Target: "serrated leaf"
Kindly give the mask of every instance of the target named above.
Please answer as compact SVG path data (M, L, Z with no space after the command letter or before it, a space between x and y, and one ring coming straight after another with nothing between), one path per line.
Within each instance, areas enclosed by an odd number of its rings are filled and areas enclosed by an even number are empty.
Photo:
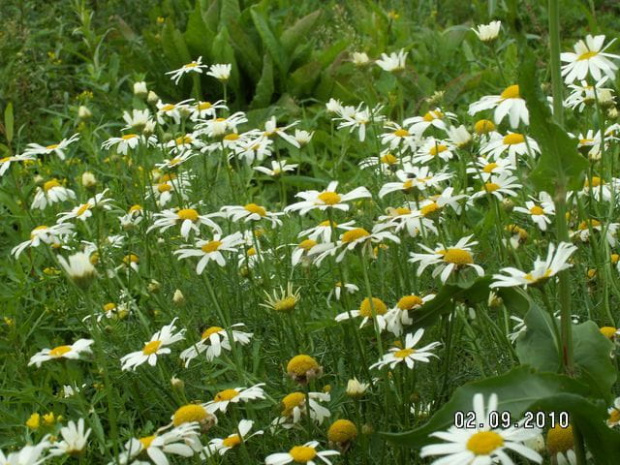
M283 76L285 75L288 68L287 57L282 46L273 33L266 18L263 15L254 5L250 9L252 20L261 38L263 45L271 56L275 65Z
M263 70L260 79L257 84L255 94L251 104L251 108L260 108L268 106L271 101L274 89L273 63L270 55L265 54L263 61Z
M537 164L529 178L538 190L549 192L554 192L558 185L562 184L571 190L580 189L583 185L583 177L588 165L587 160L578 153L577 148L578 141L567 134L553 119L545 98L542 93L536 75L535 59L531 51L527 51L520 68L519 79L520 92L526 102L530 117L530 133L540 146L541 154Z
M4 112L4 117L5 135L7 140L10 145L12 141L14 134L14 115L13 106L12 102L9 102Z
M308 34L313 28L321 15L322 11L319 9L301 18L293 25L283 32L280 38L281 43L284 50L287 55L291 55L293 52L308 35Z

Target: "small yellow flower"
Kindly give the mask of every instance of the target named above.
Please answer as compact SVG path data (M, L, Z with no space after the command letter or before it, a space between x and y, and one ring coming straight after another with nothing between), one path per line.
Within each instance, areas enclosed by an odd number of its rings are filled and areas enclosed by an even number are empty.
M26 426L31 429L33 430L37 430L41 425L41 417L39 413L33 413L26 422Z

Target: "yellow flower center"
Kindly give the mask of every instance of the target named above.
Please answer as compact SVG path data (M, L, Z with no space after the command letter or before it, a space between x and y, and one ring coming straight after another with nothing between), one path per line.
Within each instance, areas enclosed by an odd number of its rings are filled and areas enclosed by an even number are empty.
M393 133L394 136L403 138L404 137L410 136L410 132L409 134L408 130L404 129L400 128L402 129L398 129L395 131Z
M337 227L338 225L337 223L333 221L332 220L331 224L329 220L325 220L318 225L321 227Z
M376 298L372 298L372 306L369 298L365 298L362 302L360 306L360 315L364 317L371 318L373 317L373 307L375 315L384 315L387 311L387 307L384 302L380 299Z
M135 134L127 134L122 136L121 135L121 139L125 141L133 139L139 137Z
M320 367L316 360L312 357L304 354L300 354L292 358L287 365L287 373L292 374L298 376L304 376L310 371L314 370L318 370Z
M507 99L511 99L520 98L519 87L519 85L512 85L508 87L500 94L500 96L503 100Z
M230 134L225 135L223 139L227 141L235 141L239 139L240 137L238 134L234 133L230 133Z
M195 209L182 209L177 212L177 217L181 220L191 220L189 221L195 222L198 218L199 214L198 213Z
M218 326L213 326L208 328L202 333L201 338L203 340L207 339L212 335L221 331L223 331L223 328Z
M620 410L615 408L614 408L610 414L609 418L608 419L608 423L613 424L611 425L616 424L620 422Z
M59 146L59 144L51 144L53 145L49 145L45 147L46 149L51 150L57 149Z
M442 119L444 115L441 111L437 110L433 111L430 111L426 113L423 117L424 121L429 122L430 122L436 119Z
M485 183L482 190L484 190L487 192L493 192L501 188L501 186L496 183L494 183L488 182L490 183Z
M42 225L33 229L33 230L31 233L30 238L31 240L35 238L36 236L36 232L37 232L49 229L47 226L43 225Z
M161 341L157 340L153 341L151 341L145 344L145 345L142 351L144 355L151 355L157 352L161 345Z
M600 328L600 332L606 337L610 339L612 339L615 337L617 330L615 327L607 326L605 326Z
M305 402L305 394L301 392L294 392L284 397L282 401L283 407L282 415L287 416L291 415L295 407L301 407Z
M580 55L577 59L577 61L581 61L588 60L598 55L599 52L595 51L589 51Z
M612 255L611 253L610 259L613 264L617 264L620 259L620 255L618 254L613 253Z
M191 136L187 135L183 136L181 136L175 139L175 142L177 146L182 145L191 144L193 140Z
M184 70L185 69L189 69L194 68L198 66L198 63L194 62L191 63L183 65Z
M228 437L223 440L222 443L223 446L229 448L233 448L241 444L242 440L238 434L234 434L234 435Z
M341 238L342 242L349 243L353 242L364 237L370 236L369 232L363 228L354 228L342 234Z
M504 445L504 440L499 434L492 431L481 431L472 435L467 442L466 448L477 456L488 455L498 448Z
M492 171L498 167L498 164L493 162L490 162L492 163L488 163L483 169L483 173L484 172L488 174L493 172Z
M50 350L49 355L56 358L64 356L64 355L72 350L72 347L68 345L61 345L63 346L58 346Z
M532 206L529 211L533 215L544 215L544 209L539 206Z
M117 305L114 303L107 303L103 305L103 310L106 312L112 311L112 310L116 309Z
M239 395L238 391L234 389L227 389L217 393L214 398L215 403L216 402L227 401L231 400Z
M123 257L123 263L128 264L134 263L138 263L139 262L139 258L137 255L133 254L129 254Z
M169 173L162 176L161 176L160 180L162 183L166 183L177 178L177 175L173 173Z
M407 215L411 213L411 211L409 208L403 207L397 207L399 208L395 208L393 211L395 215L393 216L396 216Z
M588 225L593 228L601 226L601 222L597 220L593 219L583 221L579 224L578 229L580 230L584 230L588 229Z
M398 163L398 158L391 154L392 153L388 153L380 157L380 162L385 164L392 165Z
M448 150L447 146L446 146L442 144L438 144L440 145L436 145L430 148L429 152L432 156L436 156L438 154Z
M423 207L421 207L420 212L425 216L427 216L439 210L440 210L440 208L436 202L433 202Z
M88 204L84 204L79 207L76 213L76 216L79 217L83 215L86 211L90 209L90 204L86 203Z
M216 240L212 240L214 241L210 241L205 244L201 246L201 250L206 253L211 253L217 251L222 244L222 241Z
M284 298L283 298L276 301L273 306L274 311L280 312L287 313L293 310L297 304L298 300L295 296L289 296Z
M60 187L60 183L55 179L51 179L53 180L48 181L43 184L43 190L46 192L55 187Z
M247 255L249 256L253 256L257 254L256 249L254 247L250 247L247 251Z
M572 425L570 425L564 429L557 425L548 431L546 443L549 453L554 456L559 452L563 453L573 448L574 443Z
M443 262L449 263L461 266L462 265L473 264L473 258L470 252L462 249L456 248L452 248L436 252L443 256Z
M139 441L144 449L148 449L153 441L156 437L156 435L152 435L150 436L144 437L139 439Z
M592 176L591 180L586 179L584 185L584 187L588 188L589 187L599 187L603 182L600 177L596 176Z
M306 463L314 459L317 455L316 451L313 447L305 446L294 446L289 452L290 455L296 463Z
M399 359L404 359L414 353L415 353L415 350L411 348L405 348L394 352L394 357L398 358Z
M209 102L201 102L197 105L197 109L200 110L207 110L211 108L212 106L213 105Z
M341 199L341 197L338 193L329 191L326 191L319 194L318 198L323 204L328 205L334 205L339 203Z
M5 157L0 159L0 164L7 163L11 161L12 159L12 157Z
M168 112L173 110L177 107L175 105L171 104L167 104L163 106L162 106L160 110L160 111L164 112Z
M196 422L201 422L207 419L211 416L201 405L189 404L181 407L174 413L173 418L173 422L174 426L178 426L185 423Z
M298 244L298 248L305 249L303 250L308 251L314 247L318 243L314 240L310 239L307 239Z
M478 135L487 134L495 130L495 125L492 121L484 119L476 122L474 126L474 130Z
M265 217L267 212L265 208L254 203L249 203L251 204L246 204L244 207L245 210L253 214L257 214L262 217Z
M128 212L131 213L141 212L143 209L141 205L137 204L131 206Z
M503 143L506 145L514 145L522 143L526 140L525 139L523 135L518 133L513 133L506 135L503 139Z
M423 301L420 297L413 295L403 296L398 302L397 307L403 311L407 310L411 310L419 306L423 305Z
M168 192L172 190L172 185L167 183L161 183L163 184L158 184L157 188L160 193Z
M357 437L358 432L357 428L354 423L345 419L341 419L334 422L330 427L327 434L328 440L332 442L340 444L345 443L351 441Z

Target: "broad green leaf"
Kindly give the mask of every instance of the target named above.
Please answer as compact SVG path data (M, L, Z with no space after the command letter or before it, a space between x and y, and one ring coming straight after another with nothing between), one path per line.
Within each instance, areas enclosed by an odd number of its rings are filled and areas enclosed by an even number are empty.
M4 118L5 132L6 138L9 144L12 142L14 134L14 117L13 106L12 102L9 102L5 110L4 114Z
M213 31L208 28L204 21L200 4L198 1L194 10L189 16L186 30L184 36L188 49L194 57L203 56L207 62L211 61L211 47L214 37Z
M271 101L274 89L273 63L270 54L265 54L263 60L263 70L260 79L257 84L255 94L251 104L251 108L260 108L268 106Z
M234 21L238 21L241 14L238 0L222 0L222 5L220 15L220 20L221 24L226 26Z
M592 387L593 391L600 397L605 399L610 403L612 399L611 390L617 378L617 370L610 355L614 349L613 343L601 334L597 325L593 321L588 321L572 327L574 358L578 373L577 374L578 378Z
M239 58L238 62L239 66L245 70L250 76L254 82L259 81L263 64L259 51L254 42L246 32L244 27L237 21L231 21L228 25L228 30L230 38L230 42Z
M495 293L501 298L505 307L512 313L523 317L530 310L531 302L525 291L519 288L511 288L507 287L505 288L501 288L495 289Z
M283 48L286 54L290 56L293 52L308 35L313 29L322 12L323 11L319 9L299 19L295 24L284 31L281 36L280 39Z
M183 36L179 30L174 25L172 20L168 19L165 24L162 33L162 47L165 55L172 67L180 67L187 63L191 62L191 56L188 50Z
M322 71L322 65L317 61L312 61L292 72L289 77L290 85L287 89L296 95L303 95L311 93Z
M538 306L533 303L524 319L527 330L517 341L516 348L517 355L521 363L529 365L541 371L555 372L559 372L561 368L561 360L560 356L561 344L559 337L559 326L556 319L552 317Z
M549 192L554 192L557 186L563 183L571 190L580 189L583 185L583 177L588 164L587 160L578 153L577 148L578 141L567 134L553 119L547 102L541 91L536 75L535 59L531 52L527 52L521 66L519 76L519 86L521 95L526 101L530 117L530 133L540 146L541 154L537 164L529 178L537 189Z
M288 68L287 57L282 46L273 33L265 16L254 6L250 10L253 22L261 38L265 48L271 56L274 63L282 75L284 75Z
M567 411L571 413L577 402L581 412L589 392L588 387L575 380L563 375L551 373L539 373L527 366L520 366L502 375L468 383L456 389L451 399L433 415L429 422L422 426L411 431L400 433L382 433L385 438L398 445L418 448L438 440L428 437L434 431L444 431L453 426L455 411L466 412L473 410L473 396L478 393L484 394L485 403L494 392L498 397L498 412L509 411L512 419L516 421L522 418L526 411L532 411L533 406L553 406L554 411ZM572 394L574 398L580 399L570 404L563 405L560 401L565 394ZM605 422L600 424L606 428Z

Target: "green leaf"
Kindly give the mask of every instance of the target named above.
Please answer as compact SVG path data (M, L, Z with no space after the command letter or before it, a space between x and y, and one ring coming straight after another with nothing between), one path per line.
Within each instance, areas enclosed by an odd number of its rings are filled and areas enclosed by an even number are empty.
M187 47L193 56L203 56L207 62L211 61L211 47L214 37L214 32L209 28L207 26L203 18L200 2L197 2L194 10L189 16L186 30L184 36L187 46Z
M592 390L600 397L605 399L610 403L612 399L611 393L613 386L617 378L617 371L610 355L614 349L613 343L601 334L597 325L593 321L588 321L572 327L573 341L574 359L577 370L578 379L582 379L586 383L591 386Z
M529 311L526 315L524 321L527 329L524 335L520 336L517 341L516 348L517 355L521 363L529 365L541 371L559 372L562 366L560 357L561 343L559 339L559 327L556 319L551 317L548 313L542 310L539 306L532 304Z
M231 45L227 27L223 25L212 44L212 55L215 62L222 64L231 64L232 66L230 75L229 84L238 99L242 99L243 95L241 94L240 83L238 68L234 52Z
M323 11L319 9L299 19L295 24L284 31L281 36L280 39L283 48L286 54L290 56L299 45L307 38L309 33L312 31L322 12Z
M587 160L577 152L577 140L569 136L552 118L551 112L543 95L536 77L535 59L530 51L527 51L520 68L519 79L520 93L526 101L530 116L530 133L540 146L541 154L538 163L530 175L530 179L537 189L549 192L554 192L557 186L563 184L571 190L580 189L583 185L583 177L588 164Z
M255 26L262 40L263 45L271 56L275 65L283 76L285 75L288 68L287 57L282 46L271 30L267 20L259 10L254 6L250 8L251 16Z
M522 316L526 315L531 306L531 302L525 291L519 288L514 288L507 287L503 288L499 288L495 290L496 294L502 299L504 305L511 313Z
M175 27L172 20L168 19L165 24L162 33L162 41L161 41L164 54L172 67L178 68L191 61L191 56L189 52L182 33Z
M247 72L254 82L259 81L263 64L260 54L254 42L248 35L238 21L233 21L228 24L229 35L231 40L230 42L237 54L239 66Z
M12 102L9 102L5 110L4 114L4 118L5 132L6 138L9 144L12 142L14 134L14 117L13 106Z
M241 15L241 13L238 0L223 0L220 15L220 20L221 24L226 26L232 22L237 21Z
M552 405L555 411L568 411L572 413L575 404L564 405L559 401L563 395L571 394L580 400L579 406L583 406L589 393L588 387L566 376L552 373L539 373L526 366L520 366L502 375L468 383L456 389L450 401L435 413L428 423L411 431L402 433L382 433L385 438L398 445L418 448L437 440L429 437L432 432L439 431L444 431L454 425L454 415L456 411L464 412L473 411L473 396L478 393L484 394L485 403L493 392L498 396L498 412L509 411L512 419L517 420L521 419L526 411L531 411L534 405L545 406ZM604 422L600 424L607 428Z
M251 108L260 108L268 106L271 102L271 100L274 90L273 63L270 55L265 54L263 61L263 70L260 79L257 84L255 94L251 104Z

